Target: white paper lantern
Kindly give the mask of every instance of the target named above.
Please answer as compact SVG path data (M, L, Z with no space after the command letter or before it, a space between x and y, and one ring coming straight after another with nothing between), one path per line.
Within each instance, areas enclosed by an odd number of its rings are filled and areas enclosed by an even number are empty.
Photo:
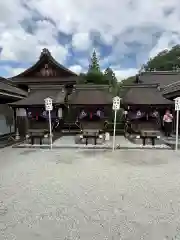
M53 110L52 99L51 98L47 98L43 100L45 101L45 107L46 111L52 111Z
M113 98L113 110L119 110L120 108L120 98L117 96Z
M175 110L178 111L180 110L180 97L177 97L175 100Z

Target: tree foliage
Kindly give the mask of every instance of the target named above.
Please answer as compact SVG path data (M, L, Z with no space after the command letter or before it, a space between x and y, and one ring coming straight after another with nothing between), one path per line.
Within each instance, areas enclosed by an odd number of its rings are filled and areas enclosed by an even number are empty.
M167 49L162 51L153 58L148 61L144 66L145 71L153 70L160 71L172 71L177 69L180 68L180 45L177 45L172 48L173 49L167 50Z
M90 64L89 65L88 73L94 73L98 74L101 73L99 62L98 58L97 57L96 51L94 50L92 55Z
M108 85L112 86L112 90L114 94L117 92L117 80L115 74L111 68L107 68L104 72L104 73L101 71L99 61L97 57L96 51L94 49L89 66L89 68L86 74L81 73L79 83L84 83L84 84L88 83L97 84Z
M111 86L116 87L117 83L117 79L113 70L109 67L105 69L107 70L104 71L104 75L107 80L109 84L109 85L113 85Z
M117 89L118 87L118 95L121 97L123 97L126 93L128 89L129 88L123 88L124 85L129 85L134 84L136 80L136 76L132 76L128 78L123 80L119 83Z
M113 95L117 95L118 93L118 82L115 74L113 70L109 67L104 71L104 77L106 80L107 84L108 84L112 87L112 91Z

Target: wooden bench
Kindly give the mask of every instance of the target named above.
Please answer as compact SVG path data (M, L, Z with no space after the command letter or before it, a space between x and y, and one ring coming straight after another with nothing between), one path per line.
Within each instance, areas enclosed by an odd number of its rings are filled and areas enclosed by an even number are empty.
M34 144L35 139L39 139L40 143L40 145L42 145L42 141L46 134L47 134L50 132L46 129L29 129L28 132L28 138L32 139L31 140L31 145L35 145Z
M66 133L64 132L71 133L75 133L79 131L80 129L80 127L75 123L64 123L62 128L62 132Z
M86 139L86 145L88 145L88 139L94 139L94 145L98 144L97 143L97 139L99 138L99 134L95 132L84 132L82 136L84 136L82 137Z
M146 144L146 139L151 139L152 146L156 145L155 144L155 140L159 138L160 132L156 130L141 130L140 133L140 137L142 140L143 146L147 145Z

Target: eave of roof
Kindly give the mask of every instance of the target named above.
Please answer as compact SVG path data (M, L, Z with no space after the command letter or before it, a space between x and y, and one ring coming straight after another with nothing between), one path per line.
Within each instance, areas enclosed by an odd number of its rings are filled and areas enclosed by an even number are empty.
M38 83L36 84L51 83L57 83L55 84L60 83L58 84L67 83L71 83L75 84L78 80L78 76L73 76L71 77L61 77L63 78L59 77L28 77L24 78L22 77L18 77L14 79L13 78L13 82L15 82L17 84L27 83L29 84L33 83L32 84Z
M158 84L162 90L165 86L166 86L173 83L180 81L180 72L178 71L151 71L149 72L141 72L139 76L139 77L143 84Z
M19 88L14 84L10 81L4 78L0 78L0 91L8 93L15 95L16 94L18 96L23 96L23 97L27 96L27 92L26 92Z
M163 92L162 90L163 95L170 94L175 92L180 91L180 81L173 83L168 85L164 87Z
M104 89L90 89L79 88L75 89L69 97L68 102L71 105L107 105L112 104L113 98L112 94L108 91Z
M169 105L174 104L173 101L171 101L163 97L162 92L157 89L158 88L152 87L133 87L135 88L130 88L123 98L122 97L122 102L123 104L136 105Z
M35 106L44 106L44 99L48 97L52 98L52 100L53 104L57 105L60 104L64 104L65 94L66 93L61 91L63 90L58 89L54 89L46 90L48 89L45 89L41 90L35 90L31 91L27 97L21 100L15 102L10 105L15 106Z

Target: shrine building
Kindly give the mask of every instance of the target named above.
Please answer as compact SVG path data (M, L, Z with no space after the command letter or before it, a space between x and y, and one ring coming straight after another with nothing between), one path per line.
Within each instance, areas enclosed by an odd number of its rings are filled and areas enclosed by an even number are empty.
M15 128L19 131L20 135L25 136L28 128L47 128L47 113L44 106L44 99L48 97L52 98L53 106L53 110L51 114L52 121L56 121L58 118L60 123L57 131L64 131L68 129L74 131L78 129L82 126L81 123L86 125L90 123L101 123L101 126L105 120L106 121L112 112L112 97L111 90L109 86L100 85L78 84L80 77L75 73L66 68L56 61L51 54L48 49L43 49L38 60L34 65L23 72L7 80L15 84L19 90L24 92L28 95L10 104L10 106L15 110L15 116L16 124ZM97 128L100 127L96 125Z

